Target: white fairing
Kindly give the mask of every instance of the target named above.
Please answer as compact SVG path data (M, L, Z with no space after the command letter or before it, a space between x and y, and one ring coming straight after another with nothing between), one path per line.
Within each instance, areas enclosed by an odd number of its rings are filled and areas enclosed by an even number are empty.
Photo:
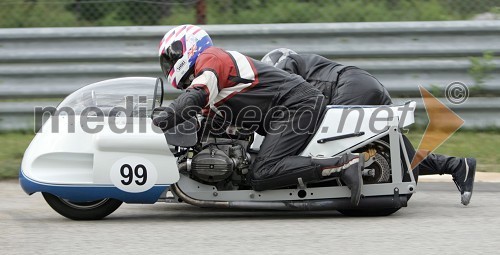
M134 116L110 118L106 115L96 116L81 116L77 110L75 115L56 115L49 118L35 137L26 151L21 167L25 176L34 181L44 183L74 185L112 185L129 192L141 192L160 184L171 184L179 181L179 174L176 168L176 160L170 151L164 135L160 129L153 125L150 118ZM123 176L130 176L132 173L136 175L131 177L132 184L123 185L121 181L128 181ZM84 94L90 92L95 100L96 90L79 92ZM147 178L144 178L144 169L147 169ZM91 128L99 131L89 132ZM138 181L141 185L136 185L134 181ZM98 108L102 105L93 105Z
M322 122L316 133L307 146L301 153L302 156L323 157L331 157L373 137L387 130L389 126L389 121L395 118L399 119L399 127L406 127L414 123L414 113L416 106L416 102L411 102L404 105L390 106L329 106ZM350 134L363 132L363 135L331 141L324 143L318 143L317 140ZM254 142L251 146L252 149L258 149L263 141L263 137L256 134Z

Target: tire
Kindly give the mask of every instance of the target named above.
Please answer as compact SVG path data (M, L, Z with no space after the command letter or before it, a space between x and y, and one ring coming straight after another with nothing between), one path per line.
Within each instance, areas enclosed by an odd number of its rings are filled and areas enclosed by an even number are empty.
M355 217L371 217L384 216L388 216L398 211L401 208L382 208L380 209L353 209L337 210L342 214L346 216ZM415 154L415 150L414 148L406 136L403 135L403 139L405 143L405 146L407 151L408 157L411 161ZM403 164L403 170L404 174L403 177L403 181L407 181L411 180L406 167L406 164ZM418 181L418 165L413 171L416 183ZM384 143L389 143L389 137L387 136L381 139ZM408 201L411 198L412 194L408 194L407 197ZM401 151L402 154L402 148Z
M409 159L411 163L411 161L414 157L416 152L413 146L407 137L403 135L403 138ZM404 158L401 159L401 160L403 164L402 166L403 174L403 181L407 182L411 180L411 178L409 174L408 173L406 165L404 162ZM419 170L418 165L416 168L411 171L415 174L414 175L415 180L418 184L418 178ZM382 143L389 144L389 137L387 136L380 139ZM402 157L403 156L403 152L401 147L400 153ZM408 194L408 198L409 200L412 194Z
M110 214L120 207L122 201L107 198L105 199L89 202L72 202L61 198L56 196L49 193L42 193L44 198L51 208L61 215L67 218L74 220L98 220L102 219Z
M346 216L355 217L377 217L388 216L398 211L401 208L384 208L382 209L375 209L371 210L367 209L362 210L358 209L353 209L339 210L340 213Z

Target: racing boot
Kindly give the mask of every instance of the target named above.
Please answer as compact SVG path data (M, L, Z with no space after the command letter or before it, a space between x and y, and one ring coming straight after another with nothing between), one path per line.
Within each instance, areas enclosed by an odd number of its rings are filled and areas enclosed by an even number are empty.
M454 170L452 174L453 180L461 194L461 203L464 205L468 205L470 202L472 194L475 175L476 169L476 160L473 158L464 158L459 160L464 162L458 167Z
M321 175L324 177L336 175L340 174L340 178L348 187L351 191L351 205L357 206L359 203L361 195L361 188L363 184L362 175L362 171L364 167L364 162L366 157L369 157L365 152L361 154L347 154L339 157L327 158L313 158L312 163L316 164L321 166Z
M420 175L447 174L452 175L454 183L456 184L457 188L461 195L461 203L465 205L469 205L472 194L476 167L476 160L473 158L461 158L431 153L427 151L418 151L424 159L419 165Z

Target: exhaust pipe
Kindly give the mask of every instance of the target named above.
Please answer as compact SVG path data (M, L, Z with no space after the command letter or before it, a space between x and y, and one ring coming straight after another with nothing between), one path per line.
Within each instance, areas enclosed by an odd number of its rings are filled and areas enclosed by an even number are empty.
M250 209L273 210L302 211L331 210L365 209L387 209L392 208L397 209L407 206L407 196L397 194L389 196L365 197L361 199L358 206L353 206L349 198L324 199L296 201L220 201L200 200L192 198L187 195L179 188L177 184L171 185L171 190L180 198L187 203L195 206L207 208L219 208Z

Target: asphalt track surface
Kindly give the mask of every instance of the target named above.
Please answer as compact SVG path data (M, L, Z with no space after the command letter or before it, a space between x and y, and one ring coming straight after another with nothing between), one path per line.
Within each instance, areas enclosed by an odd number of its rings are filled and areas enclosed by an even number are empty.
M88 222L71 221L55 213L44 201L40 193L29 197L23 193L16 181L0 182L0 254L498 254L500 247L500 183L477 183L471 204L467 207L460 205L458 193L453 183L421 183L409 203L409 207L402 209L392 216L355 218L343 216L334 211L306 212L244 211L203 209L184 204L124 205L104 220Z

